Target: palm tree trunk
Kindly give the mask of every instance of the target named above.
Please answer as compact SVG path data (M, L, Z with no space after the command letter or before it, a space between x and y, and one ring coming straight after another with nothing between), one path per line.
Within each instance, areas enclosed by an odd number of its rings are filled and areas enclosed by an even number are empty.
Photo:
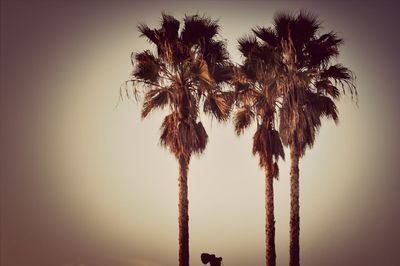
M179 181L178 179L179 187L179 205L178 203L179 211L179 215L178 219L179 227L179 266L189 266L189 227L188 204L189 204L188 199L188 187L187 183L188 161L182 155L179 159Z
M273 182L273 180L271 163L265 169L265 199L266 221L265 227L266 243L266 266L276 266L275 238L275 229L274 206Z
M290 182L291 196L290 224L290 259L289 266L300 266L300 255L299 257L300 249L299 237L300 231L300 223L299 208L300 210L299 201L299 153L297 148L294 144L290 146L291 158L291 173L290 171L291 178Z

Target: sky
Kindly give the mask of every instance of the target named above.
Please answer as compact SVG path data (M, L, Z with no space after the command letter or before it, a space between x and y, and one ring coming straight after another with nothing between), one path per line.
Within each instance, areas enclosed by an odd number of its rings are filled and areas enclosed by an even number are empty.
M334 31L345 40L338 61L353 70L357 77L356 85L359 92L358 107L346 96L339 102L340 121L337 127L332 121L325 121L314 146L300 162L301 265L319 266L358 265L399 265L398 242L400 235L400 213L398 205L400 193L399 159L400 155L400 104L398 61L399 22L395 1L251 1L59 1L43 1L1 0L0 175L1 266L168 266L177 265L178 245L178 183L178 166L173 156L159 145L159 129L165 112L155 112L146 120L140 120L140 106L128 99L118 103L119 87L131 72L130 54L150 48L148 43L140 37L136 27L141 21L153 27L159 23L162 10L180 19L186 14L205 14L220 21L222 38L226 39L232 60L237 63L241 62L236 40L258 25L270 26L275 12L284 10L294 12L306 9L318 14L322 22L322 32ZM240 137L235 136L232 123L220 124L203 116L209 140L205 154L191 160L189 174L190 257L191 265L201 265L200 254L206 252L222 257L225 266L264 265L264 175L251 151L253 127ZM280 178L274 182L275 201L277 265L287 265L289 254L289 151L286 160L280 163Z

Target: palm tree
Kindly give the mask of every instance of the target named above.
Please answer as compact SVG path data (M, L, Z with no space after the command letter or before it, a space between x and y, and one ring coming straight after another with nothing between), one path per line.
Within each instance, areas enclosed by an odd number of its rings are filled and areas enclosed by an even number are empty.
M252 151L254 155L258 154L260 167L264 170L265 176L265 199L266 221L265 225L266 243L266 266L276 266L275 238L275 226L273 192L273 179L278 177L279 171L277 163L279 157L284 158L284 151L276 125L276 117L281 86L279 77L280 69L279 63L274 56L274 52L268 44L259 40L254 36L249 36L239 39L239 49L244 59L242 64L236 68L234 77L236 106L237 108L234 117L235 132L239 135L255 121L257 127L253 139L253 147Z
M274 17L274 28L258 28L254 30L255 34L273 47L284 66L282 74L285 81L285 85L282 91L282 105L280 111L280 122L279 130L283 145L290 147L291 163L291 179L290 244L290 266L300 265L299 250L300 219L299 212L299 159L305 155L306 148L311 148L315 141L317 133L321 125L321 119L325 117L338 123L338 110L334 101L339 99L339 96L349 90L352 96L357 96L357 92L353 82L352 72L347 68L339 64L332 64L332 60L339 55L339 46L344 42L333 32L319 35L320 23L315 15L302 11L296 16L283 13L279 13Z
M134 68L131 79L126 82L133 82L135 97L143 93L144 97L141 117L146 118L153 110L167 108L168 112L161 126L160 143L174 154L179 164L179 218L179 266L189 266L189 242L188 189L187 182L189 163L192 154L201 154L206 148L208 137L199 116L201 105L205 114L210 114L220 121L226 121L229 117L233 95L222 86L232 78L232 68L224 42L216 39L220 28L216 21L207 17L196 15L184 17L183 26L180 31L180 22L170 15L162 14L161 25L156 29L150 29L146 24L141 24L137 27L141 33L155 47L155 51L147 50L132 55L132 61Z

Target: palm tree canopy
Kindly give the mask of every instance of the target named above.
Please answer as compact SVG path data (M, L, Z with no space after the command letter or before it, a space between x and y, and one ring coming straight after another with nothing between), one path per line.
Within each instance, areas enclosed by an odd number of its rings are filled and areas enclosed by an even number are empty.
M130 81L134 86L135 96L141 93L144 94L142 113L142 118L146 117L154 110L168 107L169 113L165 118L161 126L160 143L167 148L178 158L183 155L187 161L192 153L200 154L206 147L208 136L199 118L200 106L205 113L211 115L220 121L225 121L229 118L233 97L232 93L227 90L224 85L230 82L233 72L224 40L217 39L220 28L217 21L204 16L194 15L184 17L182 28L180 22L172 16L163 13L159 27L154 29L149 28L146 24L140 24L138 28L142 37L144 37L155 47L154 51L146 50L132 55L132 62L134 69Z
M255 121L257 125L257 129L253 137L253 155L258 154L260 159L260 166L264 168L269 167L273 167L270 170L273 176L277 178L279 174L277 162L279 157L284 158L284 152L281 140L275 124L279 97L281 93L282 86L281 81L279 76L281 65L276 55L275 50L269 43L263 40L258 40L255 36L251 35L238 39L239 49L243 57L243 63L235 68L234 81L235 88L236 110L234 117L235 132L239 135Z
M282 81L280 117L279 129L283 145L296 145L301 156L303 156L307 147L311 147L315 140L316 134L321 125L321 120L324 116L338 122L338 112L335 102L341 95L349 91L353 99L357 97L357 91L354 85L354 76L349 69L340 64L332 64L332 60L339 56L339 48L343 41L333 31L323 34L319 33L321 25L316 16L308 12L302 11L295 15L284 13L278 13L274 18L274 27L256 27L252 30L256 36L270 47L275 53L273 57L275 61L279 63L280 77Z

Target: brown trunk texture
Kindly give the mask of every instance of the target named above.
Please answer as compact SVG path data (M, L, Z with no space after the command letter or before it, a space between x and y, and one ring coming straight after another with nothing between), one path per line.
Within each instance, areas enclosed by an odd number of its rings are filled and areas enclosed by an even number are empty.
M272 168L269 164L265 169L265 198L266 220L265 228L266 242L266 266L276 266L275 238L275 229L274 206L273 182Z
M290 259L289 266L300 266L300 245L299 241L300 227L300 218L299 213L300 209L299 202L299 154L297 149L295 145L291 145L290 149L291 155L291 168L290 177L291 175L290 184L291 203L290 216Z
M179 227L179 266L189 266L189 225L188 206L189 202L188 201L188 189L187 180L188 164L187 160L182 157L179 160L179 178L178 182L179 186L179 205L178 203L179 211L179 215L178 219Z

